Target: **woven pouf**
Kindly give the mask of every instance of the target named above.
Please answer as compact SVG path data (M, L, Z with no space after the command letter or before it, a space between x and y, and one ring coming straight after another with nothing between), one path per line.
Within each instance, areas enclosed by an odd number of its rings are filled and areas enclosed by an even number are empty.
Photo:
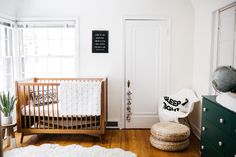
M157 123L152 126L151 130L150 143L155 147L162 150L169 151L179 151L184 149L188 147L189 143L188 137L190 136L190 129L186 126L178 123L168 122L160 122L162 123Z
M169 142L156 139L155 137L151 135L150 138L150 142L152 145L153 146L156 148L161 149L159 150L170 151L179 151L183 150L187 148L189 144L189 139L183 140L185 141L175 142Z

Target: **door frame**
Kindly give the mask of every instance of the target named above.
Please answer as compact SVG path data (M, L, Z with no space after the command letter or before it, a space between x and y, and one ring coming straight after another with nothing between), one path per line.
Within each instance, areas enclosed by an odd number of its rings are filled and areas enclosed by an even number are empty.
M167 88L166 90L169 94L170 88L170 60L171 42L170 38L171 36L171 18L169 17L151 16L138 16L135 15L131 16L126 16L122 17L122 52L123 50L122 57L122 98L121 117L120 121L119 128L126 128L125 126L126 120L125 116L126 110L126 21L131 20L138 20L157 21L166 21L168 24L168 28L167 45L167 50L165 54L164 55L166 56L167 60L166 74L167 76Z

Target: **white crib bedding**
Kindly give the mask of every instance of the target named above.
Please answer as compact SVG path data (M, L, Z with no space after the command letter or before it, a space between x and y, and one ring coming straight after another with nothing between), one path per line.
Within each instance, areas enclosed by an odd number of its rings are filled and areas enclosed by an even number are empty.
M59 96L60 105L59 103L60 113L63 115L100 115L101 113L101 82L97 81L88 81L82 82L84 81L80 82L64 82L60 83Z
M101 114L101 82L97 81L83 81L79 82L61 82L60 85L58 94L58 98L59 102L57 103L51 104L47 104L39 106L36 105L32 102L30 102L30 105L26 105L25 107L22 107L22 115L33 116L33 115L38 116L60 117L65 116L84 116L88 115L95 116L100 116ZM46 102L49 100L43 100ZM46 94L46 96L44 98L48 96Z
M88 116L88 113L86 112L83 113L81 110L80 114L78 111L76 115L65 114L65 112L60 112L59 106L61 105L58 102L58 114L57 111L57 103L54 103L54 107L53 104L46 105L45 104L43 109L43 105L39 106L38 106L31 104L32 105L27 105L24 107L22 107L21 112L24 117L24 115L29 116L44 116L42 115L52 117L54 116L55 117L59 116L57 117L68 116ZM90 116L100 116L100 114L93 114ZM44 115L43 113L44 110ZM34 108L35 106L35 110Z

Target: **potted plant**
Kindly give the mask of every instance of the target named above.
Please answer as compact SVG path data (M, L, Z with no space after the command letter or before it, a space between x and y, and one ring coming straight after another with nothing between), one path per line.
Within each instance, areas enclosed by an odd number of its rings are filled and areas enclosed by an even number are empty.
M10 96L9 90L7 94L7 96L4 92L0 94L0 110L3 114L2 121L2 125L4 125L11 124L12 122L12 118L11 114L14 108L14 106L16 102L17 98L16 100L15 96Z

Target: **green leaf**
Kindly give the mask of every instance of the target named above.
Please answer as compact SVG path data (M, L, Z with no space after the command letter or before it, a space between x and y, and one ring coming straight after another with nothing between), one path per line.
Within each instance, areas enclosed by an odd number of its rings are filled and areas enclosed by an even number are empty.
M3 108L2 109L3 100L2 95L0 95L0 109L2 112Z
M7 94L4 93L4 92L0 94L0 111L3 112L4 116L10 116L13 110L14 110L14 106L17 100L18 99L13 96L11 96L9 90Z

